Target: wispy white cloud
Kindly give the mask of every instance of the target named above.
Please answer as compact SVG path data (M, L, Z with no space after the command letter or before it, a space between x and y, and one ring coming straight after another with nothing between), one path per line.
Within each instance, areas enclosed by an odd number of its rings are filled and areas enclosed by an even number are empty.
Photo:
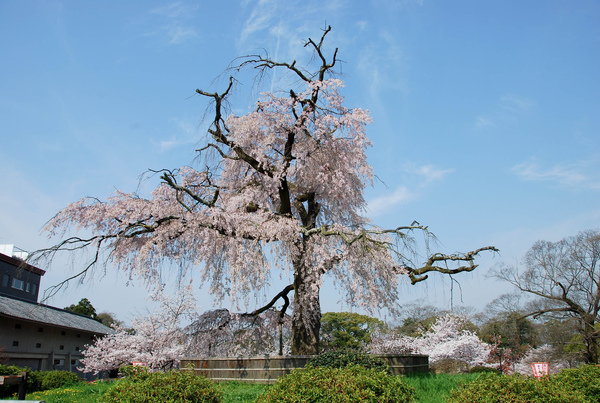
M296 59L305 54L303 44L309 36L314 38L319 34L314 30L319 21L324 21L323 15L329 15L342 13L346 5L344 1L334 0L325 2L318 0L291 1L267 0L261 0L257 2L249 2L243 3L248 10L244 13L249 16L244 23L238 39L238 46L242 52L247 52L249 47L255 49L260 48L269 49L272 53L278 46L279 60ZM333 32L330 36L337 34Z
M170 44L181 44L185 42L190 39L198 37L198 34L194 28L178 25L169 27L166 34L169 39L168 42Z
M418 199L431 183L443 180L449 174L455 170L449 169L441 169L431 165L425 165L423 166L408 166L403 170L408 174L415 177L417 183L412 190L406 186L399 186L390 194L380 196L368 201L367 214L370 218L380 216L389 212L393 209L405 205Z
M254 33L268 29L276 18L278 13L277 8L277 2L269 1L259 1L257 5L254 7L246 21L240 35L240 42L246 42Z
M545 167L534 160L516 165L510 170L525 181L546 181L555 182L564 185L575 187L600 190L600 176L598 168L598 161L591 160L581 161L574 163L561 163L553 166Z
M160 148L161 152L164 152L176 147L184 145L188 145L196 143L198 131L199 130L198 126L191 123L183 119L177 118L173 118L170 122L176 126L175 132L169 138L153 142Z
M381 92L391 90L400 92L405 95L408 91L408 84L406 72L408 67L405 54L397 40L397 37L382 29L377 36L379 40L371 41L369 45L361 51L357 68L361 72L361 76L369 83L369 93L374 100L379 100L381 96Z
M157 29L150 33L145 34L145 36L156 36L164 38L163 42L169 45L178 45L200 37L194 26L194 18L199 7L197 4L193 4L177 1L164 6L155 8L150 10L148 14L156 16L160 19Z
M393 208L396 208L409 202L415 199L417 196L406 187L402 186L396 188L392 194L384 195L368 201L367 214L371 217L381 216Z
M485 129L500 125L511 124L516 124L520 118L532 112L536 106L536 102L525 97L513 94L506 94L508 95L501 96L500 99L494 108L488 112L476 116L475 121L475 127L478 129Z
M155 8L149 11L150 13L159 15L163 16L167 18L178 18L185 17L189 15L190 11L194 11L199 7L195 6L191 6L180 1L177 1L164 6Z
M515 113L527 112L533 109L537 105L533 101L523 97L515 95L506 95L501 97L500 108Z
M480 129L488 127L494 126L494 123L490 117L478 116L476 119L476 128Z
M446 176L455 171L452 169L441 169L437 168L432 165L425 165L411 170L425 179L421 186L425 186L429 184L434 181L442 180Z

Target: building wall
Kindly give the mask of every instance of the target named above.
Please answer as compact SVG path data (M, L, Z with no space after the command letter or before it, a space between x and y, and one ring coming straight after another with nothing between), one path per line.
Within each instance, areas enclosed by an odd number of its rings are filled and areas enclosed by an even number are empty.
M19 261L13 258L8 257L4 255L0 255L0 294L33 302L37 302L40 285L41 275L32 271L19 267Z
M35 370L69 370L75 372L80 359L83 358L82 351L87 344L92 344L95 337L94 333L27 321L8 317L0 316L0 349L4 349L2 354L8 358L9 364L29 367Z

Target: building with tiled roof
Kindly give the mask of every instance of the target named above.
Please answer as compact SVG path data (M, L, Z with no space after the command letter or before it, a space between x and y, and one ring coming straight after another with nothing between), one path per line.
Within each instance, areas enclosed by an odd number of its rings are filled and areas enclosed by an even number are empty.
M0 358L7 359L9 364L27 367L37 370L50 370L57 369L75 371L86 345L93 343L94 339L112 332L110 328L91 318L58 308L38 303L38 297L41 279L45 271L24 262L19 255L6 255L6 248L0 250L0 268Z

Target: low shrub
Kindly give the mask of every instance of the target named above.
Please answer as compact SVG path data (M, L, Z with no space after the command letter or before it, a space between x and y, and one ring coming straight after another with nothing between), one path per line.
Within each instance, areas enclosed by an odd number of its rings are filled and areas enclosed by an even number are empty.
M447 403L462 403L466 402L477 403L489 402L506 403L550 402L555 403L580 403L589 402L582 392L570 388L551 378L537 379L516 374L511 376L489 373L483 373L475 380L452 391Z
M583 365L579 367L571 369L565 369L553 376L551 379L567 388L573 390L577 390L584 394L592 403L600 403L600 366L594 365Z
M117 382L103 397L103 401L107 403L125 402L134 403L159 402L167 402L176 403L180 402L203 403L222 403L222 393L213 383L202 376L195 376L192 371L170 371L166 373L158 372L150 373L142 369L137 369L126 378Z
M32 373L32 381L37 382L38 386L37 390L46 390L58 388L78 383L81 381L76 374L68 371L37 371ZM29 387L29 381L28 383L28 390L34 390Z
M383 403L414 402L414 389L407 385L401 377L391 376L381 370L369 369L354 365L343 368L317 367L309 367L294 370L289 374L279 379L275 384L256 400L257 403L302 402L310 403L315 402L337 403L346 402L379 402Z
M0 365L0 375L19 375L23 372L27 372L27 391L30 392L41 391L58 388L80 382L80 380L75 373L72 373L68 371L34 371L28 368L14 366ZM18 384L12 384L8 385L0 385L0 397L4 397L9 396L18 392L19 386Z
M354 351L342 350L337 350L324 353L312 358L306 365L315 368L319 367L336 368L343 368L354 365L360 366L364 368L377 370L389 373L389 367L383 360L364 353Z
M4 365L0 364L0 375L21 375L22 372L27 372L28 379L30 379L32 371L29 369L16 366L12 365ZM0 397L6 397L18 392L19 386L18 384L10 384L8 385L0 385Z

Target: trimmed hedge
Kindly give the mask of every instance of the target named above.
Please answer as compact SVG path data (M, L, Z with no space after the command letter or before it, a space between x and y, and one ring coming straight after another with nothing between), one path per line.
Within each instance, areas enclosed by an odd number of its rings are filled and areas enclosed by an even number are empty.
M124 402L135 403L162 402L177 403L181 402L202 403L219 403L223 402L222 393L213 383L202 376L196 376L190 371L170 371L166 373L156 372L149 373L145 369L130 371L128 377L118 382L103 395L103 402L108 403Z
M553 381L573 390L581 391L592 403L600 403L600 366L596 365L583 365L577 368L563 370L559 373L551 377Z
M38 372L32 372L33 377L39 385L39 389L40 391L58 388L74 384L81 382L80 378L76 374L72 372L66 371L42 371ZM28 389L31 390L29 387L29 381L28 384Z
M556 381L552 378L537 379L520 375L504 375L489 373L483 373L474 381L452 391L447 403L486 403L490 402L501 403L521 403L540 402L563 403L584 403L589 401L582 392L571 388Z
M75 373L67 371L32 371L32 369L15 366L0 365L0 375L19 375L23 372L27 372L27 393L58 388L80 382L80 380ZM0 385L0 397L5 397L10 396L18 392L19 384L11 384L9 385Z
M414 402L414 389L407 385L401 377L391 376L381 370L367 369L360 366L349 366L344 368L314 367L308 367L294 370L289 374L279 379L275 384L256 400L257 403L301 402L310 403L317 403L321 402L334 403L367 402L395 403L406 402Z
M520 375L483 374L474 381L452 392L448 403L459 402L487 402L491 401L500 403L507 402L515 403L524 402L581 402L600 403L600 366L592 365L584 365L577 368L564 370L559 373L540 380Z
M346 350L338 350L324 353L312 358L306 365L315 368L319 367L336 368L344 368L350 366L357 365L369 369L387 372L389 375L390 371L389 367L384 360L371 356L371 355L359 352Z

